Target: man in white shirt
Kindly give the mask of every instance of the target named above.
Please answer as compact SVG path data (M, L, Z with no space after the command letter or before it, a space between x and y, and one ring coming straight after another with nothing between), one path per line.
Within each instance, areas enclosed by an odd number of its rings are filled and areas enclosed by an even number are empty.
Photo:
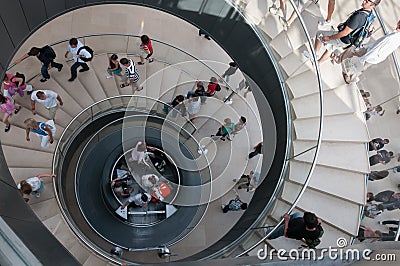
M78 55L78 51L81 47L85 46L76 38L71 38L73 39L70 39L67 52L65 54L65 58L69 57L68 56L68 53L71 53L75 62L71 67L71 77L68 81L72 82L76 79L77 75L77 70L80 66L83 68L78 71L80 72L84 72L89 70L89 67L84 60L80 59L83 58L91 58L92 56L89 52L84 49L81 49Z
M350 83L356 80L359 75L372 64L377 64L383 61L391 54L400 46L400 20L399 20L394 31L384 36L360 49L356 50L352 47L348 49L339 55L339 60L342 64L342 73L346 83Z
M56 112L59 107L60 106L58 105L63 106L63 102L61 98L56 92L49 90L40 90L33 92L31 95L31 103L32 115L36 115L35 103L37 102L41 104L47 109L49 110L49 114L50 120L54 120L55 122L55 118Z
M147 193L140 193L129 197L127 201L121 206L121 209L123 209L127 206L132 203L137 207L141 207L143 208L147 206L151 199L151 195Z

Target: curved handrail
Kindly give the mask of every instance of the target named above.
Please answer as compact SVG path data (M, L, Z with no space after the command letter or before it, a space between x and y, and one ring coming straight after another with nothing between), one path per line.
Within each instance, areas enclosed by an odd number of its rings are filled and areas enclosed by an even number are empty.
M399 92L398 94L383 102L381 104L385 103L399 97L400 95L400 66L398 57L395 51L391 54L394 64L397 75L397 80L399 87ZM385 24L384 23L379 11L379 7L375 7L374 10L380 24L385 35L386 35L390 32L387 29ZM399 104L399 110L400 108L400 102Z
M320 120L320 127L318 139L316 147L316 152L314 156L311 169L310 167L309 177L312 172L315 165L317 154L321 140L321 136L322 120ZM288 164L289 155L290 151L290 143L288 143L286 151L286 160L282 169L280 177L284 177ZM262 40L264 47L269 47L266 42L263 38L262 35L256 27L256 26L249 23L254 31L258 36L260 40ZM316 66L318 75L318 80L320 92L320 96L321 108L320 112L322 113L322 97L321 84L319 70L317 64L313 64ZM287 120L288 128L288 133L289 139L291 139L290 135L292 130L291 129L291 125L292 121L288 116ZM282 88L285 88L285 82L278 70L278 76L279 76ZM288 102L286 99L285 103L285 107L289 115L290 113L290 107ZM272 60L276 70L278 69L276 60ZM268 48L266 48L269 55L273 58L272 53ZM274 194L274 198L276 198L279 192L277 189ZM317 60L314 51L312 53L314 61ZM211 68L205 64L203 62L192 56L192 57L203 63L207 68ZM285 95L288 100L286 89L283 89ZM136 37L138 36L132 35L125 35L131 37ZM308 41L310 42L310 38L311 37L307 36ZM91 35L94 36L101 36L101 34L97 35ZM296 7L295 9L297 13L299 13ZM305 23L301 19L302 25ZM117 34L107 34L110 35L119 35ZM280 183L283 184L283 178ZM303 186L303 193L305 189ZM62 43L63 41L57 42ZM298 198L296 202L300 199ZM186 54L191 55L185 52ZM293 206L292 210L295 207ZM292 4L292 0L290 1ZM171 46L175 48L177 47ZM159 42L162 43L164 42Z
M193 58L194 61L198 61L199 62L207 68L213 73L214 73L218 80L220 80L221 76L214 70L204 62L195 56L188 52L183 50L180 48L166 42L151 38L152 43L153 42L162 44L179 51L180 52L187 55L192 58ZM114 33L101 33L97 34L88 34L77 36L75 37L79 39L82 38L95 37L104 36L117 36L130 37L141 38L139 37L141 36L132 34ZM49 46L52 46L67 42L71 39L63 39L49 44ZM224 81L224 84L231 92L236 94L237 92L231 88L231 87L228 83ZM7 69L7 71L11 69L18 64L11 64Z
M121 261L116 259L109 254L98 248L80 232L70 220L69 216L65 210L60 198L59 192L59 188L57 185L57 180L53 177L53 188L55 192L55 197L60 210L64 220L68 226L81 241L99 255L111 261L116 263L120 263ZM104 102L114 99L122 98L126 97L130 98L134 97L139 98L144 98L165 105L169 105L159 100L151 98L146 96L138 95L119 95L117 96L109 97L92 104L84 109L75 116L68 124L65 128L60 137L55 150L52 162L52 172L55 172L57 156L58 156L57 150L62 154L62 152L59 147L67 131L72 124L84 113L91 109L95 106ZM192 135L184 128L180 128L187 134ZM199 220L199 223L204 217L205 212L204 211ZM173 121L167 120L171 123L176 125L174 126L179 126ZM197 140L193 138L199 148L200 145ZM191 231L192 230L198 225L191 227ZM175 240L172 245L179 241ZM207 163L209 158L205 157ZM93 119L93 117L89 117L88 119ZM211 179L212 179L211 171L210 173ZM70 138L68 136L67 140ZM208 207L207 205L206 211Z
M320 147L322 139L323 117L323 98L322 81L321 74L319 66L317 62L317 57L315 52L313 43L309 34L307 28L299 10L298 9L293 0L289 0L289 1L297 15L306 36L307 40L310 45L313 62L317 75L319 94L320 105L319 128L317 141L317 145L315 147L315 151L311 166L309 172L301 190L290 208L288 212L290 214L294 209L304 193L307 188L310 181L310 178L315 168ZM254 249L266 240L280 225L284 221L283 217L280 222L274 227L272 229L267 235L262 238L256 243L249 248L234 257L240 257L246 254ZM292 158L288 158L289 161ZM250 25L253 27L255 25Z

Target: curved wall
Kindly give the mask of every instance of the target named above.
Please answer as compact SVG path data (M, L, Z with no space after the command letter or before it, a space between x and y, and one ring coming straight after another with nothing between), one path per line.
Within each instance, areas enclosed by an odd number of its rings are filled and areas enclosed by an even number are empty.
M226 5L225 0L204 1L211 3L214 11L220 7L221 11L216 13L207 12L207 7L201 6L201 1L193 1L194 7L199 6L198 10L183 10L182 3L187 1L172 0L166 1L151 0L141 1L110 1L56 0L27 0L11 1L1 0L2 8L0 12L1 19L0 28L0 48L2 52L0 56L0 67L3 72L10 62L12 57L23 41L39 27L56 16L74 9L94 4L115 3L129 3L142 5L160 9L180 17L209 32L213 39L222 46L238 64L243 71L259 86L270 104L276 124L277 143L273 162L266 179L269 182L263 182L257 190L263 192L254 194L251 206L237 225L220 241L207 250L201 257L220 249L237 238L244 229L249 227L265 206L256 202L268 202L270 196L273 192L280 176L286 152L287 134L287 121L284 97L276 71L270 58L251 28L233 8ZM33 215L27 210L27 217L31 217L32 222L44 227L39 220L33 219ZM1 176L11 183L12 179L8 171ZM8 209L10 199L8 197L1 209ZM269 128L263 127L265 137ZM21 205L21 209L29 209L27 205ZM46 254L34 253L40 257ZM12 228L18 233L18 227ZM27 245L33 241L26 240ZM260 114L263 121L263 114L261 110ZM50 232L46 234L51 238Z

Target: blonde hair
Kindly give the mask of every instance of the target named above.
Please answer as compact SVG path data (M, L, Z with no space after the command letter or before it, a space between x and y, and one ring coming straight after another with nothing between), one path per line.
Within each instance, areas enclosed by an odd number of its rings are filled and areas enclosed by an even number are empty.
M227 119L224 119L225 124L231 124L231 119L229 118L225 118Z
M25 120L24 123L25 127L30 128L36 127L34 126L38 123L37 122L36 120L32 118L29 118Z

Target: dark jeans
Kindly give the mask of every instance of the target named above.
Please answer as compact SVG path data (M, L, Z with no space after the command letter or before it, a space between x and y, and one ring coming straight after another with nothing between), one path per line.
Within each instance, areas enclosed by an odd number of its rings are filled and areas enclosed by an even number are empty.
M82 69L83 70L89 70L89 68L87 64L86 63L76 62L71 66L71 78L72 80L76 79L77 75L77 70L81 65Z
M42 65L41 69L41 73L43 77L43 78L48 79L50 78L50 75L48 73L48 66L46 65ZM53 61L52 60L50 64L51 66L52 67L56 67L54 68L60 69L63 65L59 63L57 63Z
M250 152L248 156L249 156L249 160L250 159L254 157L262 152L262 145L257 145L257 146L253 152Z
M284 222L267 238L270 239L275 239L279 237L284 236L284 232L285 222ZM298 218L303 217L303 214L297 212L290 215L290 220L292 220Z

